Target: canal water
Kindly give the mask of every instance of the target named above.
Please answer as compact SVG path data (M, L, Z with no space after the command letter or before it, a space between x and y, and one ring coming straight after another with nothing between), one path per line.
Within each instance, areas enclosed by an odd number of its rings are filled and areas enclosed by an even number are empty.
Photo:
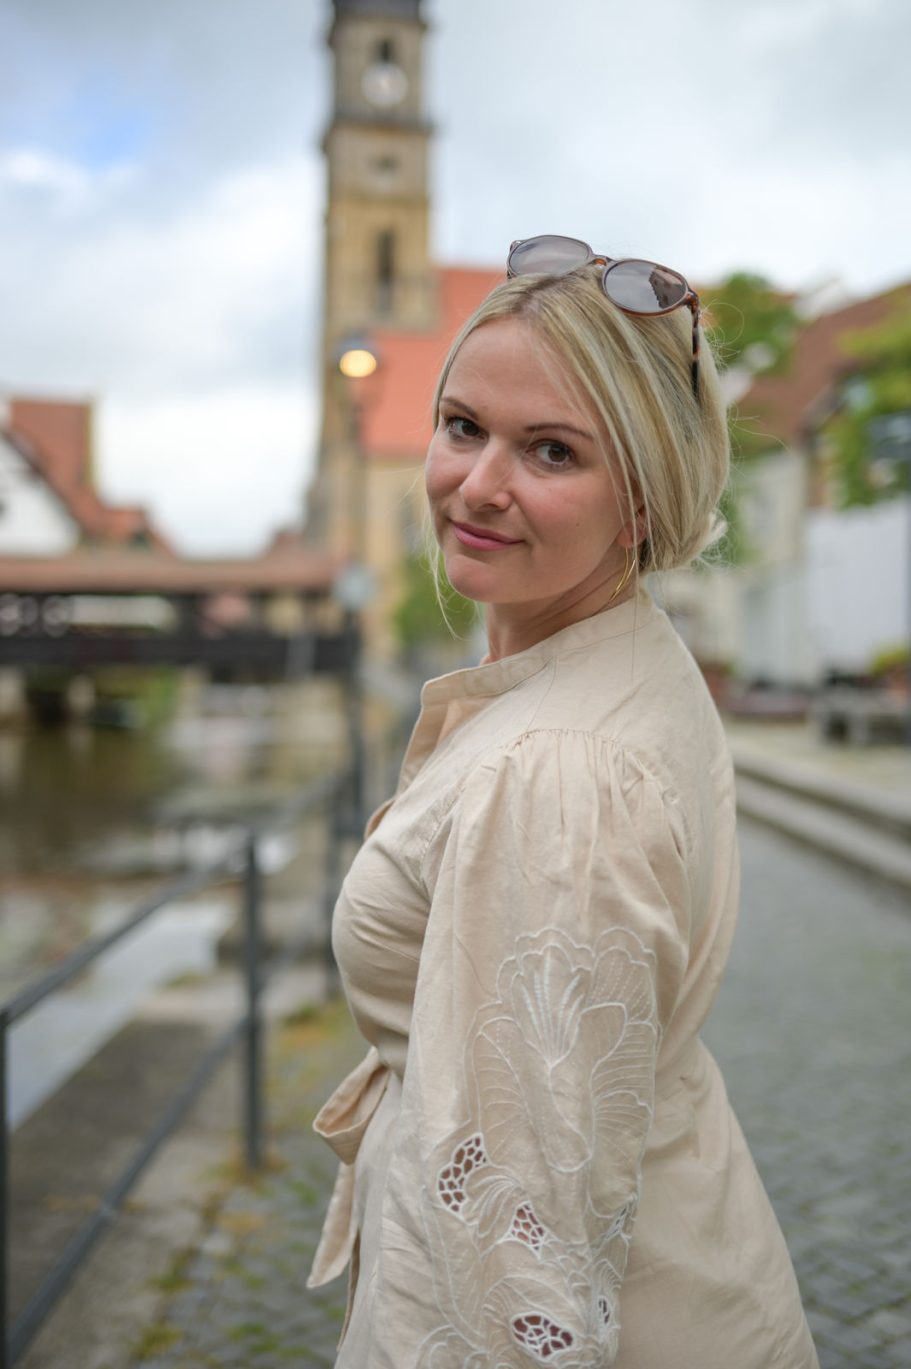
M180 873L216 859L234 839L243 820L269 813L310 781L341 766L347 751L344 713L337 683L328 679L277 687L205 685L186 677L175 716L154 728L92 728L85 724L0 730L0 1001L5 1000L85 940L124 919L144 896ZM207 970L236 917L237 891L223 886L156 918L67 994L58 995L14 1031L14 1110L28 1111L48 1093L55 1072L68 1072L67 1043L79 1038L81 1056L125 1021L137 996L162 983ZM271 840L263 851L267 872L286 875L285 898L293 918L298 866L309 838L302 828Z

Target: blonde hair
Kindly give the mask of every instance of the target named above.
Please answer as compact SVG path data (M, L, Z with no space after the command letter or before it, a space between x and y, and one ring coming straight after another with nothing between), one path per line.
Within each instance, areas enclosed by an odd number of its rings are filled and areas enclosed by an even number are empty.
M466 339L486 322L514 318L528 323L568 382L582 409L588 409L610 441L605 455L623 484L632 522L643 507L645 536L639 547L638 568L642 572L680 568L696 560L723 527L716 508L728 476L730 453L726 416L714 360L705 338L700 335L699 394L694 397L691 378L692 343L691 316L685 307L663 316L635 316L627 314L605 297L597 268L585 267L560 277L533 275L514 278L495 288L461 329L444 364L434 396L433 422L439 422L439 404L453 361Z

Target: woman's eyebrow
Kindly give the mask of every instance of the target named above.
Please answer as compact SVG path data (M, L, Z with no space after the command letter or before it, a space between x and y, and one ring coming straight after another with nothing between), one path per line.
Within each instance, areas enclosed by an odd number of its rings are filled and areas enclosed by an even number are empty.
M540 431L549 431L560 430L593 442L595 441L594 434L589 431L578 428L570 424L559 421L528 424L524 430L531 435Z
M578 428L571 424L560 421L542 422L526 425L524 431L531 434L547 430L560 430L593 442L595 441L594 434L589 431ZM444 394L440 400L440 405L447 404L463 413L474 421L479 421L478 413L467 403L450 394Z
M468 404L449 394L443 394L440 399L440 405L447 404L458 409L477 422L478 416L477 412Z

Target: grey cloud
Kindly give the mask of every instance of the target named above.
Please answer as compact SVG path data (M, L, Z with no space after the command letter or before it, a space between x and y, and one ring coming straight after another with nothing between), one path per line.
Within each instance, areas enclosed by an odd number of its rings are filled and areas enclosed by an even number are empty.
M150 130L146 152L155 174L151 183L161 198L185 191L194 180L208 179L239 162L303 150L319 107L325 104L325 69L320 46L326 25L326 8L306 0L160 0L156 5L123 4L115 0L46 0L7 0L0 18L0 44L18 77L0 89L0 136L7 140L12 126L20 140L30 127L39 132L47 126L47 104L90 104L94 96L116 99L146 118Z

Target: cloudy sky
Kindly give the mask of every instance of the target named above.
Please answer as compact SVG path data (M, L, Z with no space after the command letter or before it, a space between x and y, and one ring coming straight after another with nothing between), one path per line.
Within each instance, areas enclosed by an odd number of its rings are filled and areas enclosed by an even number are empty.
M146 502L165 531L187 552L251 552L298 514L314 460L317 422L315 375L324 183L318 144L330 104L326 0L2 0L0 33L0 392L97 397L98 482L109 499ZM510 239L542 231L568 232L608 252L654 256L703 281L746 266L790 287L811 287L835 276L855 295L911 278L911 81L911 7L906 0L478 0L424 0L429 20L427 110L438 125L434 170L434 239L440 261L498 264Z

